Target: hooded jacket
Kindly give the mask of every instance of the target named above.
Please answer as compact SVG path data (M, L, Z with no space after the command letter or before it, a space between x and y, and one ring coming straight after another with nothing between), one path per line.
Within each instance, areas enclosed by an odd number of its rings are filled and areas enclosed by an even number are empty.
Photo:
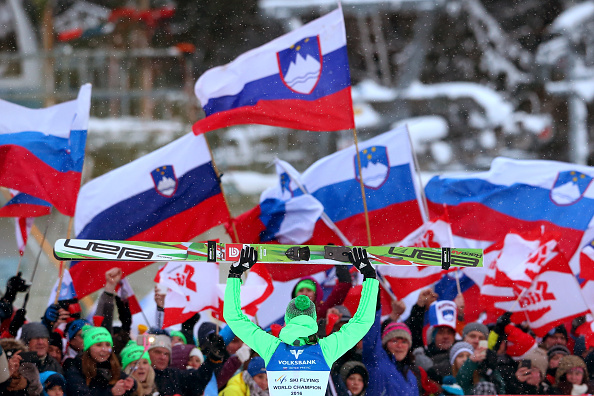
M250 321L248 317L241 311L240 296L240 288L241 280L237 278L228 278L225 294L224 318L235 334L263 358L269 371L269 364L274 354L280 355L284 350L297 346L300 350L294 355L299 356L301 349L305 355L311 351L322 355L323 359L328 367L327 371L329 376L329 367L341 356L350 349L366 334L373 323L379 283L376 279L366 279L363 283L363 287L359 306L353 318L338 331L321 340L313 345L307 345L306 341L307 337L317 332L317 325L311 317L303 315L294 317L281 331L278 339ZM275 395L274 386L269 386L270 394ZM269 375L269 385L275 380ZM326 388L327 380L324 384L319 384Z

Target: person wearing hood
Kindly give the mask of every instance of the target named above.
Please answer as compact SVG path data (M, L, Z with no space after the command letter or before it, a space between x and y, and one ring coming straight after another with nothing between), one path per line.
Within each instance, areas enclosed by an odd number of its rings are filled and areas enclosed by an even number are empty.
M219 394L219 396L269 396L267 374L264 361L261 357L257 356L251 359L248 364L247 370L242 371L230 379L227 385Z
M47 371L40 374L40 381L42 385L43 389L41 396L63 396L66 388L66 382L64 377L59 373L51 371Z
M594 394L594 384L590 381L586 364L584 360L581 357L573 355L569 355L561 358L556 374L556 384L554 388L557 390L557 394L566 395L571 395Z
M324 294L322 288L318 282L314 278L309 276L301 278L297 283L291 293L291 299L301 295L306 295L315 304L317 318L324 319L328 310L334 306L342 304L346 298L352 286L352 279L348 267L344 265L336 265L335 267L337 282L328 296L324 301Z
M240 295L241 275L257 262L258 252L252 247L247 247L242 250L239 261L231 266L225 292L224 317L233 332L264 359L268 376L269 392L273 396L296 394L319 396L324 395L328 382L330 368L335 361L358 342L369 330L373 323L378 290L378 283L375 270L370 263L365 249L355 248L348 255L349 260L364 276L363 287L358 309L353 318L338 331L321 340L317 338L318 325L315 306L310 299L302 295L295 297L288 305L285 315L286 326L280 331L278 338L268 333L255 324L241 311Z
M347 361L340 369L340 377L344 385L344 391L340 391L342 387L337 386L337 396L365 396L367 387L369 382L369 374L364 364L358 361Z

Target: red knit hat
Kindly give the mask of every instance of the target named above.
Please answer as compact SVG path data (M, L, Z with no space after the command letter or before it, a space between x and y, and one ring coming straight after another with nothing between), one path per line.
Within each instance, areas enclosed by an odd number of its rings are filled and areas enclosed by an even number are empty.
M534 348L535 348L537 344L535 339L520 329L513 325L510 324L505 327L505 333L507 337L507 348L506 353L516 360L521 359L523 355L524 355Z

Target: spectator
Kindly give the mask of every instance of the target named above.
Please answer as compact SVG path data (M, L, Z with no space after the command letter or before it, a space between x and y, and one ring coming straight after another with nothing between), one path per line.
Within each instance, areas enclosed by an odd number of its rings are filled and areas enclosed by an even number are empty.
M258 356L251 359L246 370L239 373L230 379L228 385L221 391L220 396L266 396L269 394L268 389L268 382L264 359Z
M43 389L39 379L39 371L33 362L23 361L22 353L27 352L27 348L21 341L10 338L0 339L0 346L5 353L7 359L9 379L0 384L0 394L8 396L37 395L41 393Z
M349 361L340 368L340 376L345 385L346 389L349 393L343 394L346 396L365 396L369 381L369 374L364 364L358 361Z
M205 363L201 365L199 369L195 370L182 370L170 367L170 362L172 349L170 338L166 335L160 334L158 335L146 334L142 336L151 339L149 350L149 354L152 366L155 372L155 381L159 394L168 395L178 394L184 396L197 396L203 393L215 369L222 364L222 358L225 346L221 337L213 333L208 336L205 342L209 347L209 351Z
M491 394L492 389L496 390L496 394L505 393L505 384L503 379L496 366L495 360L492 365L486 363L487 352L487 348L479 345L475 350L469 343L463 341L455 344L451 349L450 357L455 350L462 348L466 351L471 351L470 355L465 358L461 366L454 366L457 371L452 373L456 376L457 381L464 391L465 394L474 394L481 392L480 394ZM479 389L474 389L478 386Z
M28 291L30 287L22 277L22 273L20 272L15 276L8 279L6 286L6 291L2 298L0 298L0 329L2 333L8 330L9 334L3 334L4 337L10 336L15 338L19 328L23 325L26 311L23 309L19 309L20 313L18 316L19 320L19 323L12 326L13 328L9 329L10 325L14 322L13 311L13 304L18 293Z
M589 378L585 362L582 358L574 355L569 355L561 358L556 375L556 383L555 387L559 394L571 395L594 394L594 387Z
M369 331L363 338L363 347L362 354L363 362L369 373L369 383L367 392L370 396L384 394L393 396L398 395L420 395L422 388L419 373L415 366L414 357L411 351L412 337L410 330L404 323L389 323L381 334L380 327L381 306L377 308L374 323Z
M113 350L113 340L108 330L102 327L84 326L83 331L83 353L75 358L73 363L67 370L65 375L67 386L67 392L69 396L98 395L114 396L132 395L136 388L135 380L123 372L119 361Z
M124 368L125 373L133 377L136 381L138 388L137 395L142 396L153 395L158 391L155 382L155 372L151 365L151 361L148 352L144 352L144 348L140 346L134 341L129 341L126 347L121 352L122 367Z
M428 310L429 324L427 342L428 346L425 348L420 348L414 351L415 358L418 362L418 366L426 370L431 380L439 383L446 375L450 374L449 351L455 341L456 331L456 315L457 307L454 302L447 300L442 300L431 303ZM414 324L417 328L419 324Z
M479 347L479 342L487 340L489 334L489 330L486 325L477 322L473 322L467 324L463 329L462 337L464 341L472 345L475 350Z
M47 371L54 371L63 374L61 363L48 354L49 348L49 332L46 326L39 322L32 322L24 325L21 334L21 339L31 352L37 352L38 359L34 362L40 373Z
M544 349L548 350L555 345L560 345L567 346L567 341L568 335L567 330L565 326L561 324L554 328L549 331L543 338L540 346Z
M171 331L170 334L172 347L179 344L185 345L187 344L187 340L185 335L180 331Z
M66 383L65 378L60 374L55 372L49 371L40 374L40 381L42 385L43 389L42 396L63 396L66 389Z
M49 343L48 348L48 355L54 358L58 362L62 362L63 358L63 345L62 338L60 334L54 331L50 333Z
M560 361L563 356L570 355L570 351L565 346L561 345L555 345L549 349L547 353L548 359L548 364L546 372L546 380L554 387L556 380L555 382L556 372Z
M199 348L195 347L194 346L190 353L187 364L187 369L198 369L204 362L204 358L203 354Z
M337 282L328 296L324 301L323 299L324 295L321 287L317 281L312 277L304 277L300 279L294 288L291 293L291 298L295 298L299 295L306 295L315 304L317 317L321 319L325 318L329 308L334 307L343 303L348 293L352 286L352 279L349 271L349 267L344 265L336 265L335 268L337 278Z
M551 394L552 386L545 380L545 376L548 365L548 361L546 353L543 348L534 348L524 355L524 358L518 366L516 371L512 377L508 379L506 386L506 393L521 395L546 395ZM529 361L529 366L524 363L525 359Z

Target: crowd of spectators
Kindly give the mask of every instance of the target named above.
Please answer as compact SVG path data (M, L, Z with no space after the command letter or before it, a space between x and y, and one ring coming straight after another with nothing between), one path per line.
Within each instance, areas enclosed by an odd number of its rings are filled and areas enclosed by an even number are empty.
M260 396L269 394L265 361L239 339L224 323L201 322L199 313L185 321L179 330L152 328L131 329L132 319L128 302L118 297L115 290L123 275L119 267L106 271L106 282L91 323L81 317L81 310L77 300L60 301L49 306L39 321L28 318L25 309L13 307L17 293L28 292L28 286L20 274L9 279L0 306L0 395L41 395L58 396L101 395ZM379 297L374 324L361 341L332 365L326 394L359 396L504 394L523 395L566 394L577 395L594 393L594 341L575 331L586 319L582 317L558 325L542 338L536 337L525 323L512 323L510 311L504 314L494 323L464 322L464 298L460 295L453 301L441 300L433 290L422 290L406 321L399 318L407 309L402 301L391 301L391 315L383 316ZM326 296L315 278L306 277L298 281L290 296L306 295L315 305L319 323L317 335L320 339L340 330L353 314L343 303L354 283L346 265L336 266L337 283ZM278 337L282 323L263 329ZM158 309L163 310L163 296L156 294ZM114 327L114 314L117 309L120 325Z

